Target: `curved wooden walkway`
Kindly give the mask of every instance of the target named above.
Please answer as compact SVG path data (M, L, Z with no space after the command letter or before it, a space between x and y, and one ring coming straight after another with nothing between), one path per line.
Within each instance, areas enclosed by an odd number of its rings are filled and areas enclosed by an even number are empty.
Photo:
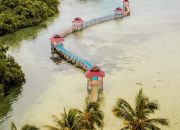
M69 35L73 33L84 29L88 27L112 20L119 18L122 18L129 15L130 13L129 2L128 0L124 0L123 3L123 9L119 8L121 7L116 8L116 9L112 15L108 15L101 17L92 19L88 21L85 21L85 22L80 18L79 17L75 18L73 25L69 27L64 29L52 37L51 38L51 49L53 53L55 52L59 54L68 62L82 69L87 71L87 70L91 69L93 65L88 61L80 57L79 57L65 49L63 45L64 38ZM99 86L95 85L94 85L92 86L91 87L91 93L89 97L89 102L96 102L98 99Z

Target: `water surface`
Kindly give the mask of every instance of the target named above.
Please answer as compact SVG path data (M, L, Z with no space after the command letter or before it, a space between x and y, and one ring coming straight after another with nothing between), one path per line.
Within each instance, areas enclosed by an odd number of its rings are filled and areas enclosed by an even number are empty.
M176 0L171 1L165 0L161 0L157 1L153 0L149 1L140 0L138 1L131 1L131 16L101 24L95 26L69 36L65 40L65 47L69 50L86 59L94 64L98 64L102 69L106 71L106 77L104 83L104 100L102 104L102 108L105 113L105 125L104 130L117 130L122 126L121 122L112 115L112 107L115 103L117 97L123 97L133 104L134 97L140 88L143 88L145 94L154 100L158 100L162 108L155 115L170 119L171 123L170 128L162 128L165 130L176 130L180 129L180 101L179 97L180 89L180 59L180 8L180 1ZM13 43L10 49L10 53L14 56L21 66L26 75L27 80L21 91L21 94L12 101L10 109L1 119L1 123L0 129L6 130L9 126L10 122L14 121L19 127L26 123L34 124L40 127L47 124L53 124L51 115L57 115L62 112L64 107L69 108L74 107L82 109L84 106L85 97L87 96L86 87L86 81L82 71L63 61L61 64L56 65L50 59L50 48L49 37L55 33L69 25L74 17L79 16L86 20L96 17L109 14L118 6L122 4L120 0L106 0L90 1L68 0L70 1L61 0L60 14L55 18L49 20L41 25L19 31L13 34L1 37L0 40L7 43Z

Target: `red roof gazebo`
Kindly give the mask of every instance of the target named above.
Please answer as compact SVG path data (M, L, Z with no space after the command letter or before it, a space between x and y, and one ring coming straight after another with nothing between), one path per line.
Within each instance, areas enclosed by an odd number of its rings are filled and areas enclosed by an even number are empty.
M100 69L98 66L93 66L92 68L87 71L86 70L85 77L89 78L96 77L105 77L105 72L101 70Z
M83 22L84 22L80 17L76 17L72 22L72 24L75 30L81 30L83 26Z
M75 19L71 22L75 22L80 23L85 22L79 17L78 17L74 18Z
M64 40L60 35L56 34L54 34L50 39L52 43L57 43L65 41Z
M115 11L113 11L117 14L122 14L123 13L123 9L121 7L117 7Z

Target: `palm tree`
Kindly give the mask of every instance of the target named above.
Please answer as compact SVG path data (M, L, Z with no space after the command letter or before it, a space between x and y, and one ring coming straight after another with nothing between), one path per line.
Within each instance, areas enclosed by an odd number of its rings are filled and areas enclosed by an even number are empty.
M87 104L85 110L83 111L77 110L76 108L77 112L77 119L76 117L77 122L77 126L78 130L83 130L85 129L88 130L86 129L91 130L96 130L96 127L102 128L103 127L103 123L104 115L102 111L100 110L99 109L99 104L97 102L94 102Z
M50 130L76 130L76 117L77 111L74 109L70 109L67 114L66 109L64 109L64 113L61 114L60 118L56 117L58 116L53 116L54 120L54 121L56 124L55 128L54 126L47 125L44 127L46 127Z
M149 115L152 114L154 114L155 110L157 110L159 109L159 105L155 102L154 101L150 101L148 97L143 94L142 90L141 88L135 99L135 108L132 108L130 104L126 101L123 99L118 99L115 106L114 106L112 111L114 115L118 118L123 120L124 122L125 127L124 127L120 130L162 130L156 125L160 124L158 125L168 126L169 124L169 123L168 119L160 118L155 118L149 119Z
M86 109L83 111L82 111L78 109L70 109L68 112L68 114L64 108L64 114L61 114L61 118L54 116L53 115L54 121L56 124L55 128L54 126L46 125L45 127L49 129L50 130L81 130L85 129L96 130L96 126L102 128L103 126L103 120L104 116L103 112L99 110L99 104L95 102L93 102L86 105Z

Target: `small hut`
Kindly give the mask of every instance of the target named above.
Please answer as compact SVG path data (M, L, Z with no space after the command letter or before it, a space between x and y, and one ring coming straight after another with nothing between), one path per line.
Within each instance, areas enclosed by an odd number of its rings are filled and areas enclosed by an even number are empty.
M55 49L55 45L58 44L64 45L63 44L64 39L59 35L58 34L54 34L50 39L51 43L51 50L54 50Z
M117 7L115 11L114 9L114 14L117 15L122 15L123 13L123 9L121 7Z
M88 90L91 90L91 87L94 86L98 86L99 89L103 89L103 77L105 77L105 72L101 70L98 66L94 65L96 66L94 66L85 73L85 77L87 78L87 86Z
M84 22L80 17L76 17L72 22L73 30L81 30L83 28L83 24Z

